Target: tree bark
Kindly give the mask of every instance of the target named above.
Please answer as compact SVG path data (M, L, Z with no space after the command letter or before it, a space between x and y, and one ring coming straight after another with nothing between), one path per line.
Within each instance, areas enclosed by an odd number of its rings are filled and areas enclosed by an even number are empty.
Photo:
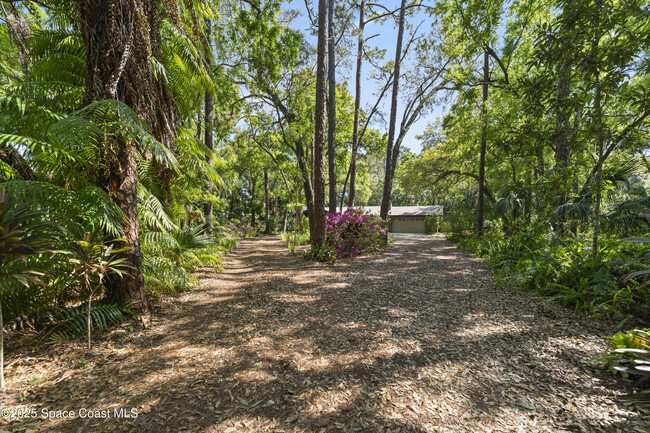
M484 53L483 76L482 95L481 116L482 124L480 146L479 176L478 181L477 219L477 237L483 236L484 216L485 177L486 146L488 121L487 118L487 107L489 76L489 54L487 49Z
M401 0L399 24L394 65L393 84L387 148L385 162L385 169L384 184L380 215L382 219L387 220L390 207L393 177L393 165L397 162L392 159L393 153L393 145L395 138L396 121L399 86L401 56L405 19L406 0Z
M329 97L327 102L328 128L328 165L329 187L329 212L335 213L337 200L336 175L336 86L335 63L335 45L334 16L335 0L329 0L328 11L328 83Z
M318 34L316 84L315 113L314 121L315 125L313 159L313 194L313 218L309 225L313 227L312 236L312 252L318 254L323 247L325 236L325 191L324 187L325 181L324 152L325 146L325 126L326 122L325 113L327 62L327 34L328 0L319 0Z
M354 119L352 141L352 152L349 172L350 180L348 203L348 207L354 207L356 188L357 157L358 153L359 141L360 112L361 96L361 78L363 59L364 36L365 20L364 22L365 0L362 0L359 7L359 29L357 53L357 60L355 76L355 96Z
M22 69L26 75L29 71L29 54L25 42L32 37L31 30L28 23L22 15L19 9L16 8L15 4L12 3L8 5L9 11L5 11L5 20L7 31L10 37L14 42L18 49L18 54ZM4 10L4 5L2 9Z
M212 92L205 91L205 146L212 152L214 148L213 139L213 124L212 120L214 103ZM204 217L206 222L205 231L208 236L212 236L213 230L214 207L212 201L209 201L204 204ZM212 25L211 20L205 18L206 32L206 36L208 44L206 48L206 53L205 58L209 70L211 66L211 42ZM213 188L212 184L208 184L206 188L208 194L211 199L213 192ZM206 161L209 166L212 166L212 158L210 155Z
M569 164L569 152L568 141L570 130L569 117L567 107L567 102L570 92L570 85L568 80L569 68L566 59L561 65L559 69L557 87L557 111L555 131L555 164L554 171L560 182L558 186L557 195L554 202L554 207L556 208L566 203L568 198L567 172ZM564 225L561 219L555 217L554 226L555 231L561 234L564 232Z
M149 126L153 134L163 146L170 147L176 134L175 127L178 116L178 111L164 78L156 75L150 58L163 59L159 30L162 6L160 0L80 0L77 4L80 21L81 35L85 46L87 74L85 104L97 100L115 99L123 102L133 109ZM145 290L139 236L137 192L138 175L137 170L137 143L117 138L107 140L104 154L107 169L106 182L108 193L127 216L127 220L123 225L124 236L130 249L120 255L129 267L123 278L113 275L108 278L107 286L110 297L123 301L134 301L146 317L150 314Z
M137 183L138 185L137 160L137 153L134 143L130 143L123 140L119 140L112 146L115 157L109 159L108 188L108 194L120 208L127 218L123 225L123 236L129 249L119 255L129 266L121 278L113 273L107 275L107 287L111 298L120 301L130 301L136 303L135 307L146 314L150 313L146 296L142 266L143 260L139 237L140 231L138 220Z
M595 82L594 109L593 111L594 121L596 128L596 147L598 152L598 156L596 170L596 199L593 216L593 223L594 229L592 243L592 258L595 259L599 256L600 211L602 199L602 173L604 157L604 144L603 129L602 106L602 94L599 76L600 71L599 69L598 60L596 60L595 73L594 72ZM599 43L597 39L592 44L592 50L596 59Z
M256 224L256 212L255 208L256 190L256 180L252 175L251 178L251 198L250 202L251 216L251 225L253 229L255 228Z
M270 210L269 205L270 207L269 191L268 172L268 168L265 167L264 172L264 182L265 204L265 233L271 233L270 214Z

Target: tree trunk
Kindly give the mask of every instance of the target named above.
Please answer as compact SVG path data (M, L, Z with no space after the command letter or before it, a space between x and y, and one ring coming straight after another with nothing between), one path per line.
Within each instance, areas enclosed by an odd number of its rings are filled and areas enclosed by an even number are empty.
M214 148L213 139L213 125L212 120L214 103L213 96L209 91L205 91L205 146L212 152ZM204 204L204 216L206 223L205 231L208 236L212 236L213 230L214 207L212 201L209 201ZM208 44L205 57L206 62L209 70L211 67L211 41L212 25L210 19L205 19L206 31L206 37ZM208 194L212 199L213 189L212 184L208 184L206 188ZM210 167L212 164L212 158L210 155L206 162Z
M594 107L593 113L596 130L596 146L598 153L596 172L596 199L593 216L593 223L594 227L592 245L592 256L595 260L599 254L599 245L600 223L599 218L602 199L602 174L604 155L603 120L602 117L602 93L600 84L599 69L598 61L596 61L595 72L595 84ZM592 46L592 50L596 58L599 44L598 40L594 40Z
M255 178L251 176L251 199L250 203L251 213L251 225L253 229L255 228L256 224L256 212L255 208L256 190L256 180Z
M405 14L406 0L401 0L400 15L395 57L394 64L393 84L388 139L385 163L385 168L384 185L380 213L382 219L387 220L390 207L393 177L393 165L397 162L392 159L393 153L393 145L395 138L396 121L399 86L401 56L405 19Z
M555 135L555 174L558 178L560 183L554 203L554 207L556 208L566 203L568 195L567 171L569 164L569 155L568 140L570 131L569 118L567 111L567 102L570 92L570 85L568 79L568 61L564 61L560 67L558 76L557 89L557 100L558 110L556 118ZM554 225L555 231L561 235L564 231L564 226L563 221L559 218L555 218Z
M315 126L313 160L313 218L309 225L312 229L312 252L318 254L323 247L325 236L325 190L324 186L325 182L324 152L325 146L325 129L326 119L325 114L327 62L327 34L328 0L319 0L318 34L316 84L315 113L314 122Z
M270 204L269 193L268 172L268 168L264 168L264 182L265 204L265 233L271 233L270 214L270 207L269 209Z
M8 4L9 11L4 11L4 5L2 8L5 13L5 21L8 34L15 44L18 49L18 54L22 69L26 75L29 71L29 54L25 43L32 35L31 30L28 23L20 12L13 3Z
M477 237L483 236L484 214L485 179L486 142L487 140L487 128L488 124L487 115L487 107L489 76L489 55L488 50L485 50L484 54L483 77L481 114L482 120L482 124L480 146L480 156L479 167L478 190L477 213Z
M283 230L282 228L283 233L286 233L287 229L287 224L289 207L288 204L287 205L285 208L283 215Z
M162 7L160 0L80 0L77 4L81 23L79 27L85 47L87 72L85 104L97 100L115 99L123 102L133 109L148 125L156 138L163 146L170 147L175 136L175 127L178 115L172 96L163 77L155 73L151 58L163 59L159 30ZM139 235L137 193L137 143L116 138L107 140L104 155L108 172L106 176L108 193L128 218L123 224L124 236L130 249L120 255L129 267L122 278L112 275L108 277L107 286L110 297L122 301L133 301L145 316L150 315L145 291Z
M365 23L364 19L365 5L365 0L362 0L359 7L359 29L357 55L357 62L355 76L355 98L354 119L352 141L352 152L349 172L350 180L348 203L348 207L354 207L356 188L357 157L358 153L359 141L360 112L361 94L361 76L363 60L364 34Z
M329 97L327 102L328 128L328 165L329 187L329 212L334 213L336 212L337 195L336 190L336 126L336 87L335 64L335 45L334 16L335 0L329 0L328 11L328 81Z

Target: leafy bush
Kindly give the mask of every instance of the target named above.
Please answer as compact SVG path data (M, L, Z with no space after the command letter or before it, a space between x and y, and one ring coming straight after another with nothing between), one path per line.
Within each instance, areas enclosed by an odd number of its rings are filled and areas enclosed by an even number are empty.
M387 241L386 222L378 216L368 213L364 213L363 209L357 208L348 208L345 212L329 213L326 217L326 237L325 242L327 247L336 258L353 258L361 255L373 253L381 251L386 248Z
M534 226L511 237L487 236L481 239L470 236L458 235L454 237L460 247L487 259L498 279L507 286L535 290L546 298L575 308L622 320L647 314L650 303L650 291L648 287L626 276L645 269L644 263L634 260L645 255L643 247L633 243L624 248L615 240L603 241L599 259L594 260L591 253L591 240L585 235L567 239L550 238L543 235L544 228Z
M214 240L207 237L203 232L203 226L198 226L192 229L177 229L171 232L148 232L141 237L144 256L143 266L144 270L145 284L149 293L156 295L162 291L176 291L191 290L199 283L192 273L200 267L215 266L221 263L222 256L237 245L237 240L229 234L216 233Z
M600 356L592 359L592 362L603 362L610 371L619 373L625 378L632 376L641 376L650 377L650 330L646 329L636 329L624 333L620 332L609 338L612 342L609 348ZM650 400L650 388L639 393L628 396L635 399Z
M308 244L309 240L309 233L305 232L301 233L295 232L285 232L280 235L282 241L286 243L291 254L296 253L296 247Z

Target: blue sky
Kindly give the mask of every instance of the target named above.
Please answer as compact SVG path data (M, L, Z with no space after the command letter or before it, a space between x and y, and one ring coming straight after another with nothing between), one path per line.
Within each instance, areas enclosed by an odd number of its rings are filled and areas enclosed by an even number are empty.
M394 58L396 45L397 31L395 21L391 20L382 25L371 23L367 25L364 32L365 36L378 35L367 42L371 46L375 46L380 49L385 49L386 53L382 64ZM408 148L417 153L421 151L421 144L415 137L425 129L428 123L434 121L446 113L447 107L435 106L430 113L420 118L411 128L404 141L403 146ZM303 32L307 40L315 46L317 38L311 34L311 24L306 12L304 0L296 0L283 5L283 10L293 9L301 11L301 16L293 21L290 26ZM368 62L364 62L362 70L364 74L362 81L362 107L366 108L374 103L377 99L374 95L380 84L371 79L368 75L372 67ZM354 95L354 68L356 56L356 42L350 62L351 68L345 69L337 68L337 83L341 83L347 80L349 93ZM408 22L416 24L425 19L425 23L421 27L421 32L429 29L430 18L424 13L408 18ZM384 96L382 110L387 120L390 109L390 93ZM391 10L396 9L400 6L400 1L392 0L381 3ZM397 117L399 126L405 101L400 100ZM309 1L310 8L317 13L317 2ZM380 130L385 130L381 123L375 123L374 127ZM358 14L354 19L354 26L358 25Z

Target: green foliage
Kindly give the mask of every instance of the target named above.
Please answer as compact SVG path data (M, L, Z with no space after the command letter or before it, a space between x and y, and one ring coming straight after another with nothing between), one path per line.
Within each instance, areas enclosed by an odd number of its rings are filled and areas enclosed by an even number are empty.
M28 313L34 313L41 309L50 298L43 288L44 284L43 278L46 274L41 257L55 252L53 248L56 234L52 225L44 220L45 211L35 209L35 202L16 201L13 195L0 188L0 298L8 319Z
M236 246L236 240L228 235L219 235L213 240L209 239L203 232L203 227L199 226L192 229L177 229L171 232L147 232L142 237L142 250L145 255L143 264L146 288L152 294L168 291L181 291L193 289L199 281L191 273L201 267L211 267L218 266L221 262L223 255Z
M49 314L54 323L51 327L40 340L40 343L55 344L86 333L88 326L88 304L84 303L74 307L56 310ZM124 322L130 318L136 316L130 304L109 303L96 303L90 305L90 326L92 330L99 331L106 330L109 326L119 324Z
M532 227L514 236L492 235L479 240L470 236L456 236L460 246L486 258L495 271L495 275L505 286L534 290L547 299L585 311L619 319L627 319L631 317L641 317L646 314L650 305L650 289L625 276L644 267L641 263L630 260L644 255L644 249L636 245L621 251L619 242L609 241L602 246L600 259L596 260L592 258L588 236L569 239L558 239L550 240L543 235L542 227Z
M601 355L592 359L591 362L601 362L607 367L609 371L620 374L625 378L644 376L650 376L650 331L647 329L635 329L625 332L620 332L610 338L611 342L610 347ZM650 401L650 388L638 393L627 395L629 399Z
M291 254L296 253L298 247L308 245L309 241L309 233L305 232L301 233L295 231L291 232L285 232L280 235L282 241L286 243L289 250Z

